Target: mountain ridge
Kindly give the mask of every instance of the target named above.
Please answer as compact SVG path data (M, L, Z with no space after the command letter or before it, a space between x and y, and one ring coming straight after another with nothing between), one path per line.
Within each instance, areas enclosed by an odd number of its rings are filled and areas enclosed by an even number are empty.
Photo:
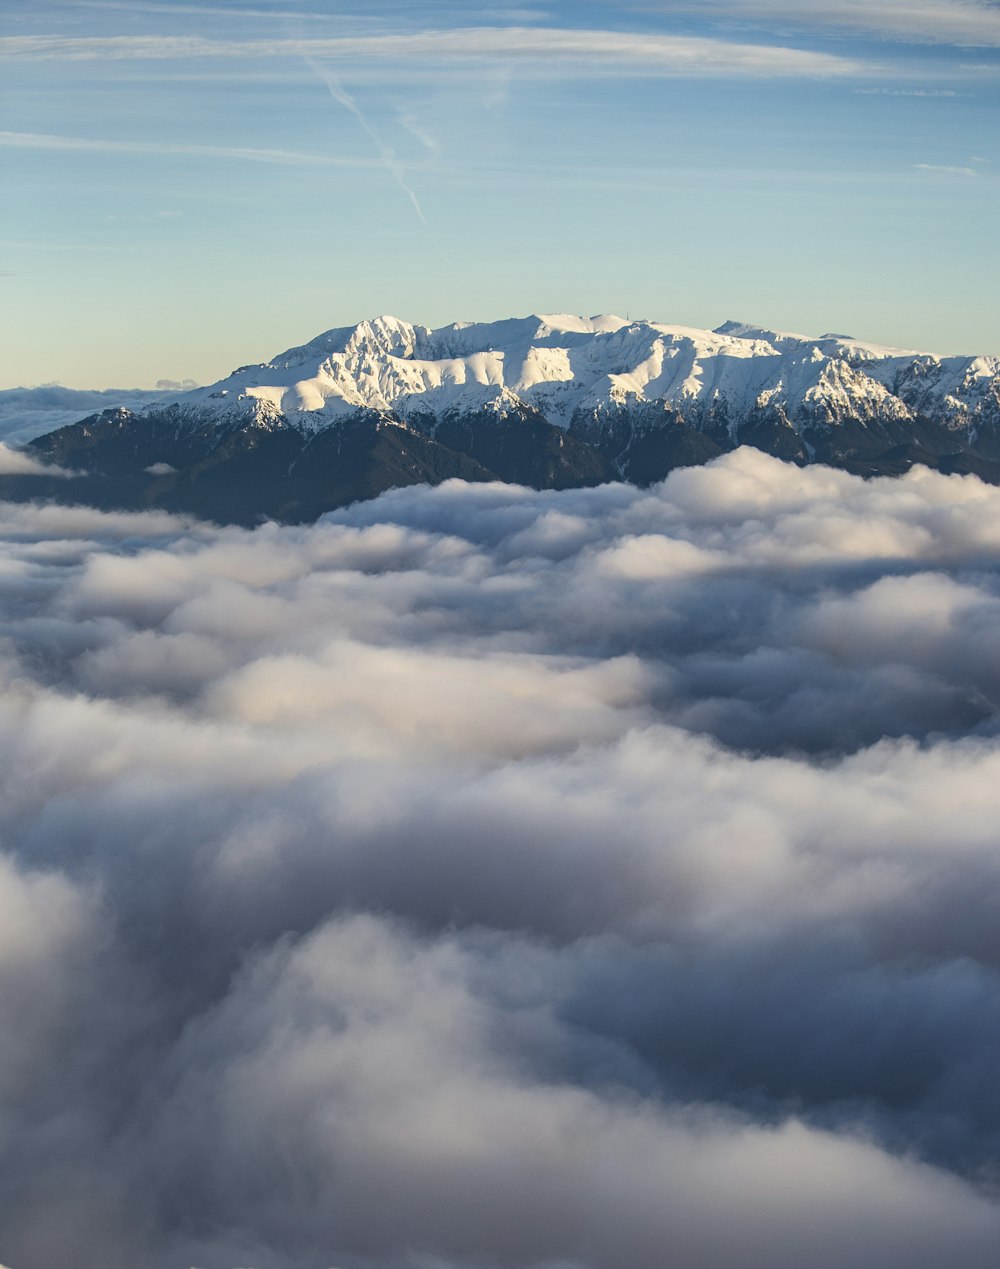
M612 402L660 400L683 407L725 398L735 414L779 399L793 417L805 402L832 402L846 393L854 402L897 400L889 410L899 417L910 417L921 404L912 388L920 381L924 394L936 394L938 407L955 412L976 408L977 388L1000 377L1000 357L940 356L828 334L815 337L775 331L729 320L713 331L602 315L587 319L565 314L536 314L490 323L456 323L433 330L386 315L328 331L261 364L243 366L215 384L186 393L179 400L188 406L207 405L224 397L252 398L271 404L300 426L322 426L330 417L353 408L387 409L405 418L413 411L436 413L457 406L470 409L501 396L504 387L526 406L542 408L550 422L567 427L574 410Z
M224 518L305 518L396 484L449 478L495 479L555 488L619 479L643 484L746 443L796 463L824 462L866 475L898 472L919 461L951 471L971 471L1000 484L1000 357L937 355L887 347L837 334L809 337L729 320L713 331L602 315L537 314L490 323L455 323L435 330L386 316L331 329L262 363L240 366L222 380L139 409L106 410L28 443L36 457L88 472L88 477L37 494L66 500L70 491L123 505L156 505Z

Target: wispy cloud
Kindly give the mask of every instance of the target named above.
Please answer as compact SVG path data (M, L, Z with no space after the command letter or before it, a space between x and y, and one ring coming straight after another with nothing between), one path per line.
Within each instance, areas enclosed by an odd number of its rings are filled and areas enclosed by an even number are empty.
M332 98L347 110L355 118L378 152L382 165L409 200L422 223L427 223L417 196L407 180L404 169L396 157L394 152L383 140L353 97L333 73L310 57L306 63L324 82Z
M975 168L965 166L920 163L913 165L917 170L934 173L976 178L979 174Z
M109 11L124 11L132 13L160 14L233 18L238 17L255 17L269 20L282 19L330 20L334 15L313 10L297 10L247 6L235 7L207 4L177 3L170 0L76 0L77 7ZM337 14L335 19L342 21L342 15Z
M6 250L32 252L109 253L114 255L123 254L138 254L165 253L167 249L146 244L139 246L117 243L96 243L41 241L37 240L0 240L0 247Z
M434 154L439 153L441 148L440 143L436 137L418 120L414 114L408 111L402 111L397 116L397 120L400 126L412 136L426 149Z
M0 38L0 57L73 61L124 60L259 59L290 57L339 61L416 59L432 63L483 61L579 65L632 73L766 77L783 76L849 76L872 70L862 62L833 55L780 46L735 43L718 39L626 33L603 30L562 30L550 28L487 27L336 39L224 41L194 37L132 36L64 38L49 35Z
M977 0L826 0L821 4L804 4L800 0L684 0L663 0L655 6L659 11L709 13L724 12L748 21L776 21L801 28L830 26L864 32L876 32L905 42L922 43L928 42L960 47L1000 47L1000 8L994 3L981 3Z
M374 160L358 159L289 150L145 141L133 141L89 138L9 131L0 131L0 146L25 149L77 152L91 152L242 160L274 164L307 166L326 165L355 168L369 168L379 166Z
M916 98L957 98L969 94L960 94L953 90L917 88L903 88L869 87L852 90L859 95Z
M249 5L237 6L215 4L183 3L172 0L74 0L75 7L109 11L125 11L130 13L175 14L227 17L258 17L266 19L295 19L336 21L341 26L345 20L359 20L358 16L321 10L316 8L291 9ZM552 19L551 12L539 8L521 7L506 7L501 5L477 10L477 15L482 21L539 22Z

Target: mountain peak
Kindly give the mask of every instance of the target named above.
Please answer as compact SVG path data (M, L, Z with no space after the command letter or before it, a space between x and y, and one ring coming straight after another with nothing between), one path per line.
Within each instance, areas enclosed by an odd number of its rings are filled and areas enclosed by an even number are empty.
M599 314L588 318L566 313L539 313L533 315L534 319L540 322L551 332L586 334L611 333L629 325L629 320L613 314Z
M796 332L780 331L733 319L729 319L713 331L714 334L726 336L736 339L753 340L761 340L775 345L786 341L809 342L811 337Z
M345 352L363 348L386 356L408 358L414 355L418 337L418 329L409 323L390 315L384 315L359 323L345 348Z

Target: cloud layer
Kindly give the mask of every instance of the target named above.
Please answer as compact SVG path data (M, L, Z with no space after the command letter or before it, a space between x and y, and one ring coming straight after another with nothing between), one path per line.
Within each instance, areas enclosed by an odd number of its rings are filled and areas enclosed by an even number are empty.
M148 141L136 142L43 134L0 131L0 147L37 150L89 153L113 153L127 155L181 156L214 160L225 159L295 166L329 165L342 167L361 168L374 166L373 161L290 150L242 147L163 143Z
M138 408L156 399L173 386L168 383L155 392L132 389L116 389L101 391L79 390L51 384L28 388L23 387L0 390L0 438L12 445L18 445L63 425L79 421L83 416L121 405ZM0 134L0 145L4 144L4 134Z
M300 528L220 529L163 515L4 505L0 841L0 1259L21 1269L61 1264L260 1269L598 1269L838 1266L993 1266L998 1240L1000 997L996 825L1000 489L917 470L901 480L868 481L743 450L645 491L617 486L559 493L460 484L395 492Z
M561 64L636 74L783 76L841 76L858 74L864 68L860 62L830 54L780 46L738 43L712 38L598 30L502 26L335 38L251 40L216 40L193 36L127 36L93 37L11 36L0 38L0 58L67 61L124 60L250 59L301 58L353 65L370 60L413 61L447 65L487 61L521 65L542 64L548 74Z
M743 22L781 23L785 27L837 27L858 32L869 32L912 43L924 42L956 47L994 48L1000 45L1000 12L994 0L829 0L821 6L804 6L797 0L709 0L695 6L702 14L707 9L725 12ZM667 12L691 10L692 6L684 0L667 1L660 6Z
M23 450L12 448L0 440L0 475L56 475L69 477L72 473L42 463Z

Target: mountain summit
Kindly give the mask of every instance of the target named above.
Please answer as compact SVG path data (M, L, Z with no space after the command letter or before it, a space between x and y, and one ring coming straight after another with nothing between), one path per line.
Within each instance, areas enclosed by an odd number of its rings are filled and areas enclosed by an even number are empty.
M220 382L134 412L123 408L105 411L31 442L35 455L88 474L43 490L48 496L97 498L102 504L160 506L245 522L264 516L301 520L396 485L437 481L453 476L558 488L616 479L648 484L678 466L700 462L745 443L798 463L823 462L866 474L902 472L915 462L1000 480L1000 357L948 357L888 348L836 334L811 337L730 321L711 331L601 315L589 319L563 314L538 314L490 323L459 323L434 330L387 316L328 331L261 364L242 366ZM4 485L6 496L26 496L24 477L13 493Z

